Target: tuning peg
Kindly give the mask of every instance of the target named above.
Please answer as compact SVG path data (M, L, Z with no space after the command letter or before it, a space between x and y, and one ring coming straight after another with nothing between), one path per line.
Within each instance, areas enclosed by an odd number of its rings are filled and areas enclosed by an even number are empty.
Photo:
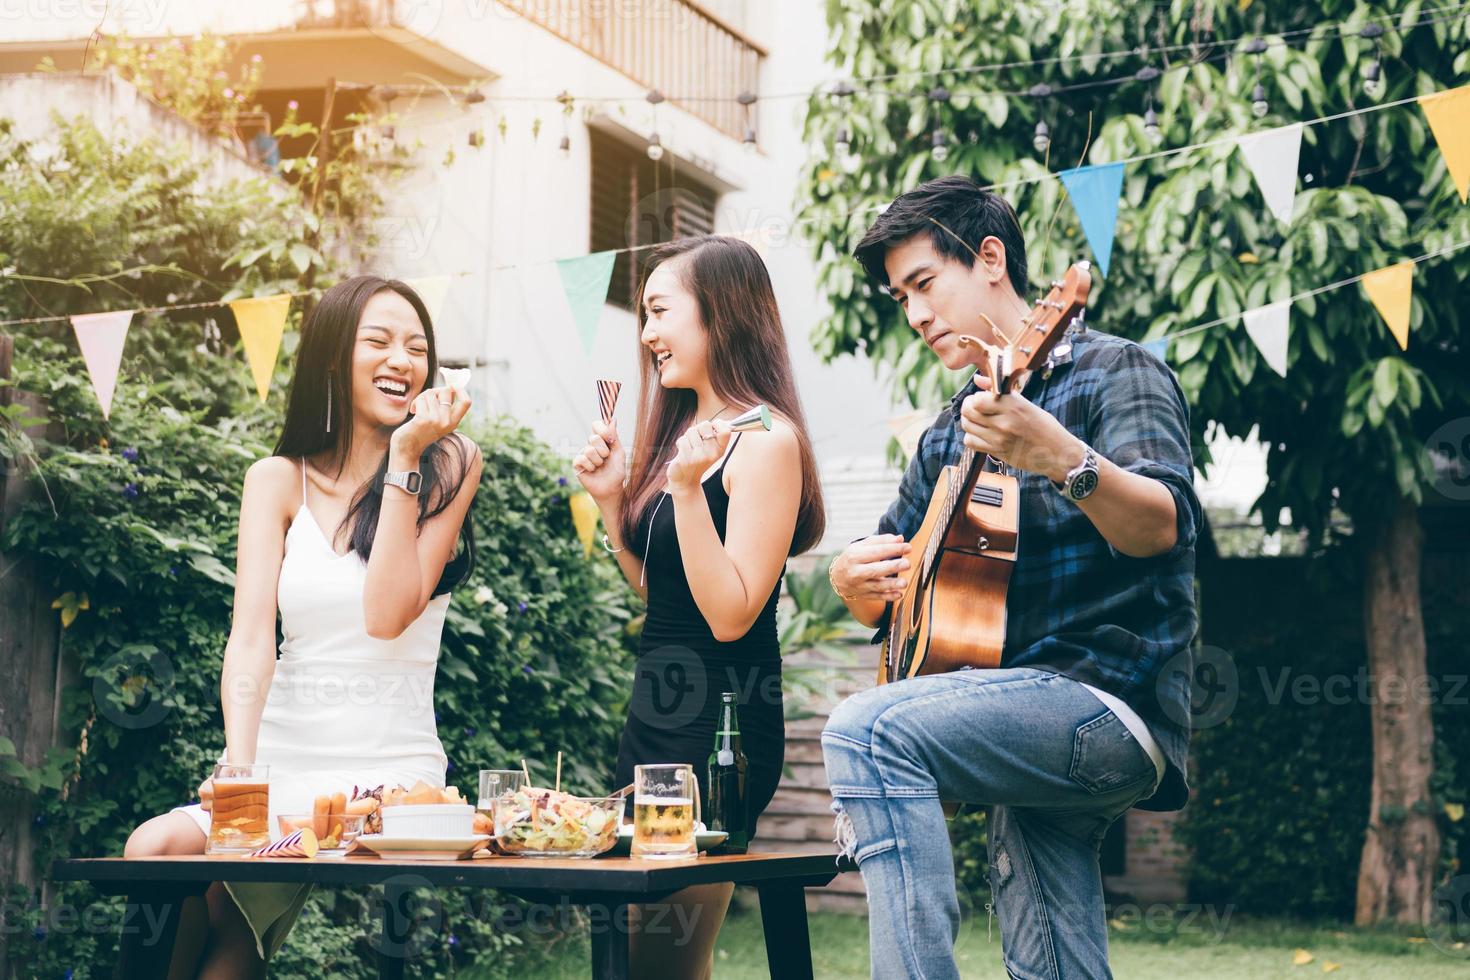
M1060 341L1054 348L1048 360L1049 365L1054 366L1068 364L1072 362L1073 358L1073 351L1071 343L1064 341Z
M1087 328L1085 321L1085 308L1078 312L1069 325L1067 333L1074 336L1082 336L1086 334Z

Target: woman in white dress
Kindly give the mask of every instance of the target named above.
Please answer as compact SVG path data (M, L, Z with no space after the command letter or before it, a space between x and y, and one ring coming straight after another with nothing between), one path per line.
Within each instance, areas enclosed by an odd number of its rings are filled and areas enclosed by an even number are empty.
M284 429L274 455L252 464L245 478L239 530L234 614L220 678L226 762L268 764L272 836L279 812L310 812L315 795L381 785L444 784L446 763L434 721L433 681L450 588L465 578L475 558L468 513L483 466L477 445L454 432L471 405L464 390L430 386L438 372L431 320L419 296L402 282L360 275L326 291L303 325ZM310 887L215 885L183 909L170 977L258 977L295 919ZM204 852L213 787L207 778L199 788L200 802L150 819L131 833L126 857ZM277 659L275 623L280 612L283 639Z

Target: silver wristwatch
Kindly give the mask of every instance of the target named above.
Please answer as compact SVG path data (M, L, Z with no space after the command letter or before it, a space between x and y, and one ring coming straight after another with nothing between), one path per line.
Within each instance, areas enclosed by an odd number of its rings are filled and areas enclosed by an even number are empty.
M1084 457L1080 464L1067 473L1063 483L1055 484L1060 493L1071 500L1078 501L1084 499L1093 493L1097 486L1099 478L1098 456L1092 448L1084 444Z
M420 491L422 476L418 470L409 471L386 472L384 476L384 484L397 487L411 494L417 495Z

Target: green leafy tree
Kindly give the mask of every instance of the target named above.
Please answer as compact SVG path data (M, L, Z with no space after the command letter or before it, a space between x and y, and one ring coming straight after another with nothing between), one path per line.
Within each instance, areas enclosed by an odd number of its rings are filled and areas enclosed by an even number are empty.
M932 403L955 385L847 255L880 206L924 179L958 171L1000 186L1021 214L1034 283L1058 277L1072 260L1091 255L1054 170L1220 140L1212 145L1128 165L1109 275L1094 287L1090 321L1109 332L1151 340L1470 239L1470 209L1460 203L1422 113L1413 103L1306 128L1294 221L1283 227L1272 218L1229 136L1451 88L1470 80L1470 19L1463 8L1334 0L1292 7L1226 0L1181 0L1146 6L1095 0L1053 4L916 0L890 5L833 0L828 7L833 63L857 81L850 94L818 93L809 102L807 138L833 149L808 162L801 199L832 313L814 331L814 344L826 357L859 350L895 369L896 383L913 404ZM1363 604L1370 669L1379 682L1425 676L1425 646L1418 575L1421 534L1417 509L1435 475L1424 441L1447 420L1470 416L1470 377L1458 308L1470 270L1470 249L1417 266L1410 345L1401 352L1358 286L1301 298L1294 307L1287 376L1270 371L1237 319L1172 340L1168 354L1191 403L1197 452L1204 465L1206 431L1245 436L1255 427L1268 449L1268 485L1256 504L1268 529L1287 519L1325 541L1334 516L1347 516L1354 531L1345 549L1365 565ZM1378 697L1373 705L1374 782L1359 875L1357 920L1423 921L1440 867L1440 812L1430 788L1434 733L1427 703ZM845 128L856 160L846 168L835 144ZM1251 110L1257 74L1266 94L1264 119ZM1032 145L1039 122L1051 131L1047 153ZM964 72L964 68L1035 60L1044 64ZM1365 78L1377 59L1382 91L1373 95ZM1158 119L1157 138L1144 123L1151 102ZM1385 28L1376 40L1359 32L1370 23ZM1260 56L1247 52L1255 36L1267 41Z
M230 623L240 493L248 464L268 454L278 434L297 323L286 332L269 403L259 403L227 313L215 306L134 317L110 419L104 420L67 322L1 327L16 341L13 377L0 385L24 396L0 412L0 464L34 491L10 502L0 550L54 597L65 657L56 747L37 765L19 760L13 740L0 736L0 793L25 795L32 814L32 880L41 881L52 858L119 855L131 828L189 799L223 746L218 680ZM626 630L638 602L609 557L585 558L566 499L577 487L563 460L521 426L499 419L467 427L483 448L486 468L471 513L480 550L476 570L451 598L435 687L436 720L449 762L448 780L470 795L480 767L528 764L546 774L566 752L564 779L576 792L607 792L627 695L633 640ZM291 255L307 232L299 195L266 181L209 185L198 163L155 143L108 139L87 121L66 122L35 144L18 139L0 119L0 319L56 316L295 291L302 271ZM102 909L105 922L121 921L123 902L72 883L31 890L7 879L0 888L10 937L0 973L40 977L109 975L119 931L58 926L58 910ZM271 971L281 977L376 977L376 918L364 889L316 892ZM496 929L507 900L448 893L417 964L422 976L522 975L541 940ZM39 401L48 424L27 427ZM324 285L346 271L328 263ZM535 562L526 560L526 541L537 541Z

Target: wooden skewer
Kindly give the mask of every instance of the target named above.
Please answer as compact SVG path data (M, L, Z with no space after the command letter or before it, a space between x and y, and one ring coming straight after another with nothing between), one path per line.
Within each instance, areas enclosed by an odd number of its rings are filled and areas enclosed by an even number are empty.
M563 754L559 749L557 757L557 762L555 786L555 791L560 792L560 781L562 765L562 756Z
M526 779L526 785L528 789L531 787L532 782L526 761L523 757L522 761L523 773Z

